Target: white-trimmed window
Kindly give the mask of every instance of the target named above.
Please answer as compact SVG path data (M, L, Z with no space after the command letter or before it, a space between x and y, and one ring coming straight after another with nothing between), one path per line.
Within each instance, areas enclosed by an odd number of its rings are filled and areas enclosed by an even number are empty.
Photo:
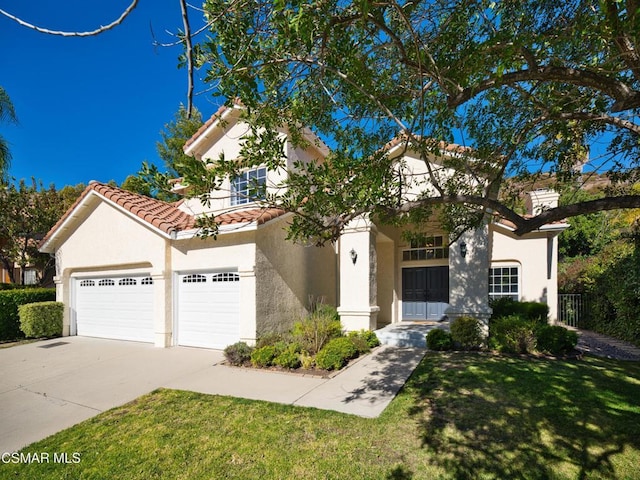
M402 256L403 261L427 260L448 258L449 254L449 248L444 236L429 236L419 240L412 240L410 244L409 248L403 250Z
M517 301L520 299L520 279L519 266L515 265L510 265L508 266L498 266L490 268L489 279L489 295L490 299L495 299L507 297Z
M36 285L37 283L37 274L35 269L26 269L24 272L24 284L27 285Z
M256 189L266 184L267 171L266 167L260 167L242 173L231 182L231 206L247 204L260 198Z

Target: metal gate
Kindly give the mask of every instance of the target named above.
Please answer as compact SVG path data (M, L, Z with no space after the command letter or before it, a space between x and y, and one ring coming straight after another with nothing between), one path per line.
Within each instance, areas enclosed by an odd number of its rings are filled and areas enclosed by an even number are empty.
M563 324L573 327L579 328L584 321L588 311L587 306L587 297L581 294L558 294L558 321Z

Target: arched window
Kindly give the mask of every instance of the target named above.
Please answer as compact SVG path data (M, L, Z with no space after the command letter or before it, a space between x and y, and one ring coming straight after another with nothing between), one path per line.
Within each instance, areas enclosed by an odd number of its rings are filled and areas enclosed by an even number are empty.
M238 273L223 272L225 273L214 274L212 277L212 282L232 282L239 281L240 277Z
M202 283L206 282L206 278L204 275L198 274L192 274L184 277L183 276L182 282L185 283Z

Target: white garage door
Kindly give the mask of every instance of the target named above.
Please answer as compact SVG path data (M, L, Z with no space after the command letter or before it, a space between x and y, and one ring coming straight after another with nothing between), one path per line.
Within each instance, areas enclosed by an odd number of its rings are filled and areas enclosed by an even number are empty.
M239 341L240 336L239 327L239 282L240 278L238 273L233 272L188 274L179 275L178 300L178 315L177 336L179 345L221 349Z
M76 279L76 299L75 303L76 315L76 329L78 335L116 339L149 342L154 342L153 313L153 280L147 276L130 276L108 277L95 276L87 278Z

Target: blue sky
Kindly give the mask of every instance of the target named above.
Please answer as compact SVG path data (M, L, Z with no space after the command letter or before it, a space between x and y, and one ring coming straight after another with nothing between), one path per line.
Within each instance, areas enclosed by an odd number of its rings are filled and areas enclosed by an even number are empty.
M96 37L69 38L46 35L23 27L0 15L0 84L11 97L18 116L19 125L0 124L0 133L8 141L13 158L10 173L16 179L34 177L59 188L93 180L122 182L127 175L137 173L143 160L162 165L157 156L155 146L164 125L171 121L180 104L186 102L187 70L177 68L181 47L165 48L153 46L152 28L158 42L170 42L174 40L166 31L177 32L182 26L180 7L178 0L140 0L138 6L122 24ZM129 4L131 0L31 0L27 2L0 0L0 8L29 22L49 29L82 31L91 30L114 21ZM217 109L221 101L210 94L196 96L196 105L206 119ZM202 25L201 13L192 10L190 18L194 30Z

